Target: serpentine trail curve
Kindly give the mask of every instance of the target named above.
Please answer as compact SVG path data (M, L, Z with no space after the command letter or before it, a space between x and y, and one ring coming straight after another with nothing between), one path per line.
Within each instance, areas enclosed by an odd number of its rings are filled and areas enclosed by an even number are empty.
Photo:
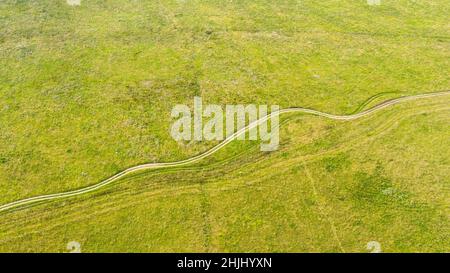
M401 97L394 99L388 100L364 111L355 114L347 115L337 115L326 113L311 109L298 107L287 108L279 110L257 120L253 122L229 136L223 141L209 150L203 153L190 158L174 162L154 163L143 164L129 168L96 184L76 190L52 194L37 196L20 200L5 204L0 206L0 212L8 210L17 207L48 200L59 199L83 194L94 191L107 185L131 173L142 170L149 169L156 169L180 166L190 164L201 160L215 153L222 148L235 139L240 135L266 121L273 116L288 113L294 113L299 112L323 117L335 120L354 120L360 118L387 107L403 102L420 99L448 95L450 95L450 90L437 92Z

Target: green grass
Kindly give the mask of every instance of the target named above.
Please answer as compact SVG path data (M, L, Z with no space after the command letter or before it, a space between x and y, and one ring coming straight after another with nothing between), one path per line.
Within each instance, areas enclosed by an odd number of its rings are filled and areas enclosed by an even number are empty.
M303 115L290 117L282 126L281 134L283 138L280 150L269 154L260 152L255 142L233 143L218 154L193 166L182 167L172 170L146 171L123 179L95 193L69 199L57 201L1 214L0 235L0 251L64 251L68 241L79 241L86 252L95 251L246 251L365 252L368 241L379 241L384 252L448 252L448 230L450 226L448 219L449 154L448 136L449 97L405 104L358 121L338 122ZM304 146L313 147L308 150Z
M282 107L301 106L337 114L352 113L393 97L449 89L450 55L448 20L449 1L382 1L382 6L368 6L365 1L83 1L81 6L73 7L56 0L30 1L4 0L0 5L0 204L41 194L65 191L94 184L128 167L142 163L180 160L204 151L215 143L177 143L169 136L171 108L178 103L192 104L193 96L202 96L204 103L224 104L278 104ZM85 251L342 251L365 251L367 241L379 241L384 251L448 251L449 175L448 110L425 114L418 113L446 108L448 98L413 103L376 113L373 117L345 124L305 116L286 123L281 133L282 149L272 154L259 153L255 143L235 143L213 158L201 163L201 172L195 169L161 174L146 173L127 178L97 193L0 215L0 251L64 251L68 241L79 240ZM227 160L209 167L216 160ZM385 134L384 128L394 128Z

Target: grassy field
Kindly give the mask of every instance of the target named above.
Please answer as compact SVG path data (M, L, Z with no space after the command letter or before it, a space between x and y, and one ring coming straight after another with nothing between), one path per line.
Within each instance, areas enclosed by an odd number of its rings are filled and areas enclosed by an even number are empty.
M450 226L448 219L449 185L449 151L441 148L449 146L448 130L450 109L448 97L403 105L376 115L352 122L336 122L303 115L286 118L282 126L282 149L264 155L253 142L236 142L211 158L193 166L164 170L143 172L124 179L98 192L70 199L48 203L0 215L3 221L0 225L0 251L65 251L68 241L80 241L83 251L263 251L365 252L367 242L378 241L385 252L448 251L450 243L448 233Z
M60 192L94 184L128 167L143 163L179 160L195 155L217 144L212 142L177 143L170 137L171 109L176 104L192 104L193 96L201 96L205 104L277 104L283 107L301 106L337 114L353 113L394 97L450 89L450 31L448 21L449 1L382 1L381 6L370 6L364 1L87 1L82 1L80 6L69 6L63 0L21 1L0 1L0 204L42 194ZM0 251L66 251L67 241L79 241L84 251L285 251L364 252L369 241L379 241L383 251L450 251L449 220L450 189L449 96L402 104L353 122L339 122L301 115L283 116L280 151L262 154L255 142L235 142L215 156L196 165L162 171L148 171L131 176L95 193L0 214Z

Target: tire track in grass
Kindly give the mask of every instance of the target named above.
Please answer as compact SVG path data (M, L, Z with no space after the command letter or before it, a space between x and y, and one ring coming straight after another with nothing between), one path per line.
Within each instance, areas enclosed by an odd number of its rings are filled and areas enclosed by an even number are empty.
M344 253L346 252L342 245L341 241L338 236L337 230L333 220L332 219L328 214L323 207L326 205L321 204L322 202L315 186L315 182L313 178L305 164L303 164L303 167L305 171L307 177L310 182L313 191L313 195L314 195L318 203L318 208L320 212L327 220L330 224L331 230L334 237L338 244L339 249Z
M118 173L111 177L96 184L76 190L52 194L42 195L19 200L9 203L0 206L0 212L8 210L17 207L27 205L38 202L64 198L75 196L95 191L129 174L140 170L166 168L181 166L191 164L199 161L212 155L224 147L242 134L275 116L287 113L302 113L314 115L335 120L348 121L358 119L390 106L403 102L441 96L445 96L450 94L450 90L445 91L435 92L417 95L400 97L395 99L388 100L364 111L355 114L345 115L337 115L323 112L307 108L297 107L285 108L269 114L257 120L242 128L217 145L203 153L187 159L173 162L151 163L135 166Z
M57 224L50 227L48 225L44 228L37 223L42 216L36 215L32 215L32 219L28 215L26 218L22 218L23 222L18 224L20 226L28 225L29 222L36 222L36 224L27 231L21 230L20 235L16 235L11 238L0 240L1 243L11 242L12 240L24 237L30 234L38 234L43 231L48 231L65 224ZM116 210L142 203L148 201L127 202L127 205L119 207L115 206L115 200L119 199L123 196L119 196L113 200L108 200L108 202L103 204L100 211L95 211L101 214L107 212L100 212L104 209L108 210L112 208ZM332 154L338 152L343 151L350 147L346 145L338 149L329 150L325 153L321 153L317 154L313 157L302 158L296 161L305 164L314 162L320 158L316 156L323 156L330 153ZM394 127L393 124L398 122L398 118L400 115L396 115L397 118L394 118L387 124L382 124L382 126L376 130L379 133L374 134L378 136L385 134L388 128L388 131ZM60 219L65 223L74 223L87 218L96 216L84 214L79 217L71 217L64 219ZM184 171L202 171L204 167L185 167L181 168L176 168L165 170L171 172ZM406 116L401 115L400 119L400 120L425 113L432 113L443 110L447 110L450 108L446 107L433 110L434 111L422 111ZM14 228L7 227L6 223L0 224L1 226L5 237L9 237L13 232ZM136 174L125 177L125 181L138 177L143 174ZM357 141L353 141L352 143L361 145L368 141L366 139L361 137L361 142ZM224 161L205 166L209 168L218 165L218 163L224 163ZM190 191L187 187L183 186L181 190L183 192ZM188 187L192 190L199 185L195 185ZM73 208L72 206L71 211L77 211L81 208ZM165 173L154 172L152 175L164 174ZM69 211L61 212L61 215L66 215ZM243 155L247 151L243 151L238 154ZM373 140L376 136L372 136L368 138ZM9 226L16 226L17 222L13 224ZM30 206L38 205L36 203ZM10 232L6 231L10 228ZM280 125L285 123L283 121ZM254 148L258 145L254 145ZM227 159L226 162L230 162ZM39 217L37 218L33 217L34 216ZM256 180L251 183L256 182Z

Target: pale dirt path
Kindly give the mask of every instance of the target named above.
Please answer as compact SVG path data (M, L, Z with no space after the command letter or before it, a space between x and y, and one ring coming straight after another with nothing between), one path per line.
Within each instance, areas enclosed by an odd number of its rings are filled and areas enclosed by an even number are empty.
M5 204L0 206L0 212L8 210L19 206L28 205L36 202L64 198L79 195L97 190L131 173L142 170L164 168L180 166L190 164L201 160L215 153L222 148L235 139L240 135L266 121L274 116L286 113L295 113L299 112L323 117L335 120L354 120L360 118L387 107L403 102L420 99L441 96L450 95L450 90L448 91L436 92L402 97L386 101L362 112L349 115L337 115L321 112L316 110L298 107L288 108L277 111L255 121L231 135L227 137L224 141L205 152L196 156L183 160L173 162L159 163L151 163L135 166L127 169L111 177L96 184L76 190L59 193L37 196L20 200Z

